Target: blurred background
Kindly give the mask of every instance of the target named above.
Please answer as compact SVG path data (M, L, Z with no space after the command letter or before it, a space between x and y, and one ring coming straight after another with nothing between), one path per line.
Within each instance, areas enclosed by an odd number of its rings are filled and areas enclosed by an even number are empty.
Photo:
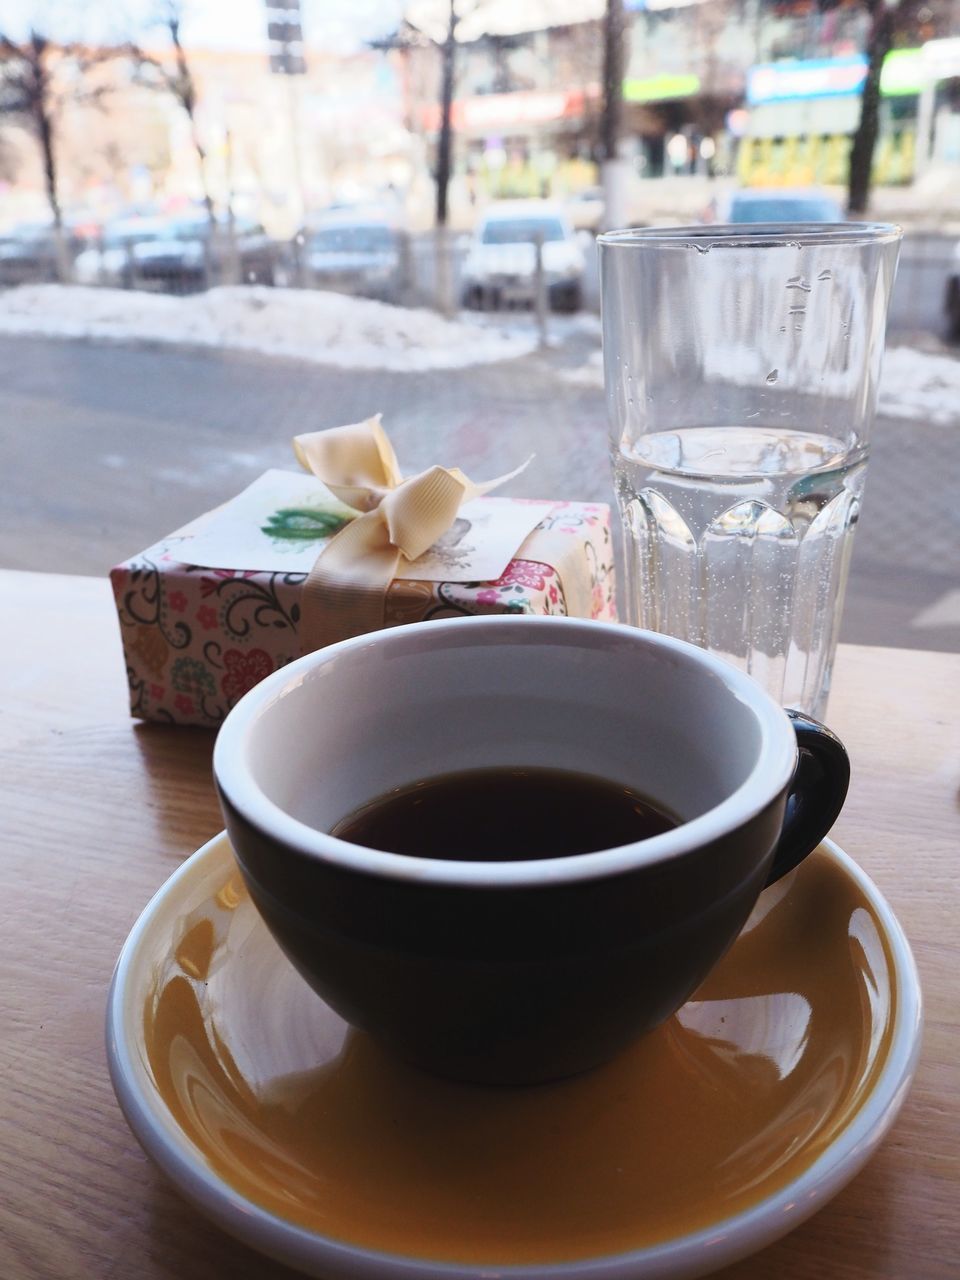
M351 0L95 0L89 4L4 0L0 37L0 285L53 281L179 292L238 282L333 288L396 302L452 307L530 304L538 237L551 305L567 311L597 304L590 238L600 227L670 221L817 219L870 214L902 221L916 238L909 255L931 264L924 306L910 320L934 323L934 301L944 328L960 332L960 296L948 297L953 235L960 229L960 0Z
M0 446L17 482L0 496L0 565L98 573L249 482L263 465L290 465L289 435L384 410L404 463L468 463L501 436L514 462L536 447L539 461L517 485L532 497L611 498L602 394L595 234L622 225L870 218L899 221L905 230L865 518L874 532L858 537L845 638L960 647L959 533L953 479L960 465L960 0L87 0L4 0L0 12ZM51 493L50 456L71 480Z

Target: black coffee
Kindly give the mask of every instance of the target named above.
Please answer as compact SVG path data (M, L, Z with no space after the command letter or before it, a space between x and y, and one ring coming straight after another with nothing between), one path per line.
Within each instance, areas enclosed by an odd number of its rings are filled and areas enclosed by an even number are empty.
M470 770L426 779L373 800L337 823L331 834L356 844L393 853L439 859L477 861L515 861L584 854L642 840L676 827L678 820L636 791L597 777L558 769L511 767Z

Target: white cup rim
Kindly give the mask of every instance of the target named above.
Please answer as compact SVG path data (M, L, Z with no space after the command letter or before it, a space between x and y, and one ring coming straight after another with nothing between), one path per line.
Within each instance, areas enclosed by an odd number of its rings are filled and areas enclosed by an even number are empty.
M458 618L403 625L346 640L309 654L272 673L242 697L226 717L214 745L213 772L222 796L245 822L298 855L316 859L358 873L407 882L492 889L541 886L599 879L677 858L729 835L763 811L789 785L797 763L796 738L788 716L754 679L722 659L679 639L618 624L562 617L536 617L523 615ZM259 718L277 700L289 695L309 673L348 651L393 644L404 645L414 636L427 647L453 628L459 634L470 627L487 643L506 636L518 627L542 629L546 641L556 644L558 635L587 642L590 635L657 646L709 669L727 690L732 701L748 705L759 729L760 740L754 764L745 780L719 804L668 831L639 842L593 852L560 857L504 862L454 861L403 855L364 848L323 832L292 816L267 796L258 785L249 766L249 748Z

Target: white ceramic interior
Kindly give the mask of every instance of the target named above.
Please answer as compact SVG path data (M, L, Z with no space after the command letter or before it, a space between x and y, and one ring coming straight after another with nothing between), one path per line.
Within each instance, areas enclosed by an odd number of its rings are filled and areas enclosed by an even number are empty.
M351 811L394 788L449 771L503 765L551 767L590 773L633 787L678 815L685 825L642 843L644 861L668 857L730 831L765 806L787 784L796 763L796 738L784 713L749 677L714 656L670 637L603 623L553 618L461 618L386 630L320 650L273 674L247 694L228 716L217 739L213 764L219 785L233 804L253 823L299 849L384 873L448 880L521 881L541 874L545 863L480 864L425 861L365 851L324 834ZM637 858L638 845L615 850L550 861L553 879L602 873Z

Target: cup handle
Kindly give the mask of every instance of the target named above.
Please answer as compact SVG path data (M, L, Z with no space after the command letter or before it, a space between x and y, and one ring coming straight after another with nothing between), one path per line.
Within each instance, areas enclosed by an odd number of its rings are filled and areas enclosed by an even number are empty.
M766 885L771 885L800 863L815 848L831 829L842 808L848 789L850 773L849 757L840 739L821 723L797 711L788 710L787 714L791 721L797 738L798 762L788 793L783 827Z

